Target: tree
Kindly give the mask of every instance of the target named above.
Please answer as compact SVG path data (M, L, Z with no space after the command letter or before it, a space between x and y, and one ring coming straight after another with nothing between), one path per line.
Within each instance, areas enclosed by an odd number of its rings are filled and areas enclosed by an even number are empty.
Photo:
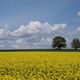
M66 45L66 41L64 37L58 36L54 38L53 37L52 47L55 48L59 49L60 50L63 46L65 49Z
M74 47L76 51L79 47L80 49L80 42L78 38L74 38L72 42L71 41L71 46L73 49Z

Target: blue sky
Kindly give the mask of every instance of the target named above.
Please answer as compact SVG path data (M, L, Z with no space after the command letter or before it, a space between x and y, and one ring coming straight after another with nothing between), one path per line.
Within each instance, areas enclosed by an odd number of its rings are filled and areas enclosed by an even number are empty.
M35 48L51 48L51 43L52 37L56 36L57 35L61 35L65 37L68 41L69 42L66 42L70 44L70 40L75 37L75 36L79 38L80 36L79 34L80 30L80 14L79 16L80 10L80 0L0 0L0 33L0 42L1 46L0 47L1 49L14 48ZM51 30L50 31L48 34L47 31L43 31L46 30L48 29L47 28ZM40 36L40 41L38 40L39 38L38 36ZM44 43L44 45L40 45L42 44L40 43ZM22 44L23 40L25 42ZM25 28L26 30L26 31L24 30ZM45 40L49 39L48 40L48 41ZM33 46L33 47L31 46L32 44ZM46 23L46 27L45 26ZM44 29L45 27L46 29ZM65 33L66 31L66 35ZM33 32L34 34L33 36ZM70 46L69 44L68 46ZM20 42L17 42L18 41ZM6 47L7 46L9 47ZM41 41L42 40L42 42Z

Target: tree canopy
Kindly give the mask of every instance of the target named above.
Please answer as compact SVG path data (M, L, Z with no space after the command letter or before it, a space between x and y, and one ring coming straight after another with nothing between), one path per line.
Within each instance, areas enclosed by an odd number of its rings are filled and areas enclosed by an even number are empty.
M78 38L74 38L72 42L71 43L71 47L76 49L80 48L80 42Z
M66 43L66 39L64 37L58 36L54 38L53 37L52 47L54 48L61 49L62 47L65 48L67 44Z

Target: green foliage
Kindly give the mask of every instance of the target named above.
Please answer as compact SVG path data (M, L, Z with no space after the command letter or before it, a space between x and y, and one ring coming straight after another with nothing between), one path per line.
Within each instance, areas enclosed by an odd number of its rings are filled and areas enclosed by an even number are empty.
M65 48L66 46L66 41L64 37L58 36L53 39L52 47L55 48L61 49L61 47Z
M73 41L71 43L71 47L76 49L80 48L80 42L78 38L77 38L73 39Z

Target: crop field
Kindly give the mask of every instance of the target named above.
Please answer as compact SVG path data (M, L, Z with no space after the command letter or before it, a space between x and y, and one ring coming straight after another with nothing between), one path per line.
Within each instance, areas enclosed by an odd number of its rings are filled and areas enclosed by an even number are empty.
M34 52L28 52L24 51L22 52L0 52L0 80L80 80L80 52L42 52L36 51L38 52L32 51Z

